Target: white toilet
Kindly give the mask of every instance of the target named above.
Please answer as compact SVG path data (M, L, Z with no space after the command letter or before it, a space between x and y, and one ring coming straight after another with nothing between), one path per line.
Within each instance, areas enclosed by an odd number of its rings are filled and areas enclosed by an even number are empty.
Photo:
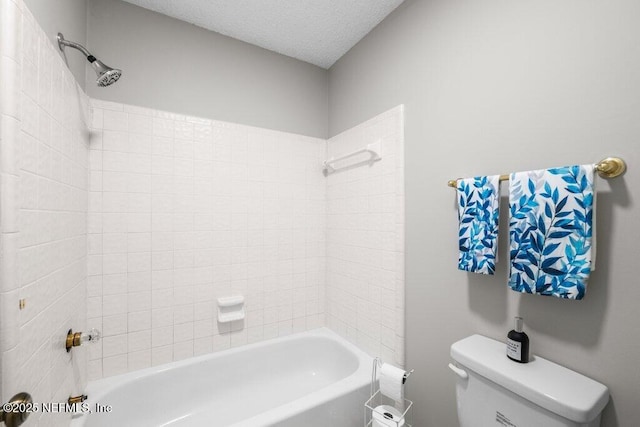
M457 375L456 396L460 427L579 427L594 427L600 425L601 412L608 402L609 394L607 387L578 373L539 357L533 357L528 364L519 364L508 359L505 354L505 343L479 335L473 335L451 345L451 356L457 363L448 365Z

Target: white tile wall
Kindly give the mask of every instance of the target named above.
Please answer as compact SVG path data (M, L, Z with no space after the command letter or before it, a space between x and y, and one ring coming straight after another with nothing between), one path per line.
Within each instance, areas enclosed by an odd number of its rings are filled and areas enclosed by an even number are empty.
M103 331L104 341L90 350L89 378L98 378L309 329L324 325L325 241L325 180L320 172L325 153L324 140L94 100L90 161L88 261L88 322ZM245 294L247 317L244 323L221 325L216 321L216 297Z
M5 401L18 392L28 391L36 402L65 402L69 396L83 391L86 377L86 360L81 350L68 354L63 347L67 329L84 330L86 320L87 246L86 233L88 182L89 102L45 35L21 0L0 0L0 186L0 244L2 248L0 262L0 326L1 401ZM70 416L32 414L25 425L68 425ZM23 310L19 309L19 299L27 301Z
M21 0L0 0L0 228L0 370L2 401L25 389L39 402L62 401L84 389L86 364L91 380L322 326L326 324L369 352L401 365L404 361L404 266L403 111L400 106L332 139L324 140L95 100L90 103ZM320 164L327 154L338 155L380 140L384 159L371 167L361 167L323 177ZM247 320L236 325L217 324L215 298L241 293L247 297ZM96 345L66 353L62 345L67 329L84 330L90 327L101 329L105 338ZM69 417L31 417L27 424L66 425ZM26 298L26 309L18 310L18 299Z
M327 325L373 355L380 356L387 362L404 366L404 161L403 106L399 106L328 140L328 157L337 157L377 142L381 145L382 160L372 165L343 170L329 175L327 181Z

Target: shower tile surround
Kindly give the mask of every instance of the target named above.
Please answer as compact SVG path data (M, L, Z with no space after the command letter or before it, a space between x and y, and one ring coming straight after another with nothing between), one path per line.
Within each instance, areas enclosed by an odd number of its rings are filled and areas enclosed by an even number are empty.
M92 99L93 117L90 163L88 258L88 324L103 331L103 341L89 348L89 379L99 378L327 325L371 353L403 365L403 212L402 173L402 107L398 107L328 141L320 139ZM381 141L384 159L378 163L324 177L320 170L328 152L340 154L359 148L366 141ZM216 298L244 294L247 314L245 321L222 325L216 319Z
M325 152L325 140L107 102L92 100L94 117L90 155L88 324L102 330L104 339L90 350L89 378L116 374L323 326L325 307L325 179L320 171ZM216 298L241 294L245 296L246 321L218 324Z
M314 138L90 99L86 97L21 0L0 0L3 28L2 59L1 184L2 301L0 353L2 366L2 398L6 400L18 391L31 391L36 401L61 401L84 390L86 365L90 380L327 325L370 353L402 365L404 360L402 107L398 107L328 141ZM322 160L362 147L366 143L381 141L383 161L323 177ZM247 319L227 326L216 322L216 297L245 294ZM101 342L66 354L62 345L67 329L84 330L92 327L102 330ZM25 311L13 306L17 298L28 298ZM18 46L11 46L11 30L20 36ZM32 372L18 378L9 372Z
M69 396L79 394L86 384L86 355L81 351L65 352L64 342L68 328L83 331L86 321L88 169L88 154L90 114L89 100L21 0L1 0L0 5L0 158L1 207L0 212L0 317L1 401L5 402L18 392L28 391L36 402L65 402ZM44 414L40 413L31 414L28 425L35 425L38 418L45 425L68 425L70 414ZM17 302L24 298L25 304L22 310Z

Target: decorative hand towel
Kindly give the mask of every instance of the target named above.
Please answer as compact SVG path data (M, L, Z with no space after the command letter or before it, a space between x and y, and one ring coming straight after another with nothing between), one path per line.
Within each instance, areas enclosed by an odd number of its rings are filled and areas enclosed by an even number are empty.
M459 221L459 254L458 269L465 271L493 275L495 271L495 265L497 258L499 207L499 175L494 176L480 177L458 180L457 188Z
M511 174L509 195L510 209L510 272L509 285L513 291L554 296L567 299L582 299L586 291L587 281L595 259L595 248L593 236L594 200L594 165L582 165Z

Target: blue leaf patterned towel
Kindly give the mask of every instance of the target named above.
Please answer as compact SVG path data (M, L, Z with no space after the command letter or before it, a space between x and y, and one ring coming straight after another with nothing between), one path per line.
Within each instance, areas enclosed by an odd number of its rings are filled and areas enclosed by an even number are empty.
M587 280L592 269L593 242L594 194L594 165L582 165L511 174L509 195L510 209L510 274L509 285L513 291L552 296L568 299L582 299L586 290Z
M493 275L495 271L495 265L497 258L499 207L499 175L486 177L480 177L458 180L457 188L459 221L459 254L458 269L465 271Z

